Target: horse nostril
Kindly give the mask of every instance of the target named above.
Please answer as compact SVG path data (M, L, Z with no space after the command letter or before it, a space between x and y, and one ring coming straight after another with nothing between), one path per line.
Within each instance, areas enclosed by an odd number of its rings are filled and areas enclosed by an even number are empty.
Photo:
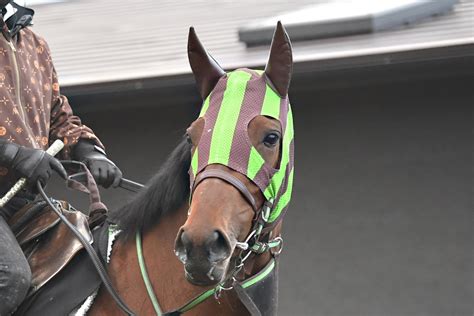
M181 229L176 239L175 246L175 253L179 260L184 263L187 259L187 256L191 246L191 241L188 235L184 230L185 229Z
M209 260L216 263L225 259L230 256L230 244L224 234L217 230L215 230L208 239L207 244L209 251Z
M191 240L186 232L183 231L180 238L183 245L186 250L190 250L189 249L191 246Z

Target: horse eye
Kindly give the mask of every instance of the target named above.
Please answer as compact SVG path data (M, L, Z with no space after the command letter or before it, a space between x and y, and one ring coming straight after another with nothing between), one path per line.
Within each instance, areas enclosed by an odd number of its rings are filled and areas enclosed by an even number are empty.
M279 141L280 137L278 134L274 133L269 133L271 134L266 135L263 141L264 145L267 147L274 147Z

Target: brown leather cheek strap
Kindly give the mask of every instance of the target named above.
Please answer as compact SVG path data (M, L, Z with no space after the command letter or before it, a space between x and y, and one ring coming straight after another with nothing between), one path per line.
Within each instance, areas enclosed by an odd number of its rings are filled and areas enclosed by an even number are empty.
M245 184L243 184L240 180L228 173L224 171L217 169L212 169L210 170L205 170L200 173L196 178L193 185L192 194L193 194L195 189L199 183L208 178L217 178L222 180L234 186L246 199L250 204L255 212L259 211L258 210L255 200L253 196L247 188Z

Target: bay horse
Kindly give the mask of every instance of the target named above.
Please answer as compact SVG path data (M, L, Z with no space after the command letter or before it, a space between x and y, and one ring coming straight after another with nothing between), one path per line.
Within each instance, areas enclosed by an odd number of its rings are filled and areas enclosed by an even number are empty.
M293 156L294 150L292 113L287 95L292 73L292 54L290 40L282 24L278 22L273 39L267 64L264 71L243 68L226 73L206 51L191 27L188 40L188 56L203 102L200 115L188 128L185 136L148 184L129 203L110 214L110 219L120 231L111 252L108 273L114 287L127 306L137 315L253 315L275 315L277 307L277 276L278 257L282 248L281 230L283 217L291 197L293 174ZM100 287L87 315L119 315L124 314L105 289Z
M229 289L259 273L276 259L281 249L281 219L290 199L293 173L293 121L287 95L292 69L291 45L287 33L279 21L274 36L267 65L264 72L247 69L239 69L227 74L204 49L193 28L189 29L188 56L201 95L204 100L200 116L189 127L184 138L145 189L137 195L131 202L114 213L112 218L122 230L112 252L109 273L115 288L130 308L138 315L153 315L165 311L184 311L190 315L244 315L249 313L250 305L266 298L255 298L255 302L245 303L239 294ZM107 292L101 289L88 315L115 315L121 313ZM270 315L276 313L276 283L259 295L271 296L260 310L261 314ZM136 240L141 240L142 235L144 264L150 281L150 292L142 280ZM201 293L212 293L215 298L203 299ZM252 252L248 245L255 247L257 242L262 249ZM256 315L258 309L250 312Z

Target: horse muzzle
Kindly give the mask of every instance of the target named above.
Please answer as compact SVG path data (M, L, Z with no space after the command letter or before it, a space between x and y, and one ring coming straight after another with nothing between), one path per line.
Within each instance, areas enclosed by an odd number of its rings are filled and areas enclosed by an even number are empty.
M198 238L191 233L182 228L178 234L175 244L175 253L180 261L184 264L185 274L188 281L196 285L204 286L217 284L223 279L228 262L232 252L230 243L223 233L217 230L213 231L202 238Z

